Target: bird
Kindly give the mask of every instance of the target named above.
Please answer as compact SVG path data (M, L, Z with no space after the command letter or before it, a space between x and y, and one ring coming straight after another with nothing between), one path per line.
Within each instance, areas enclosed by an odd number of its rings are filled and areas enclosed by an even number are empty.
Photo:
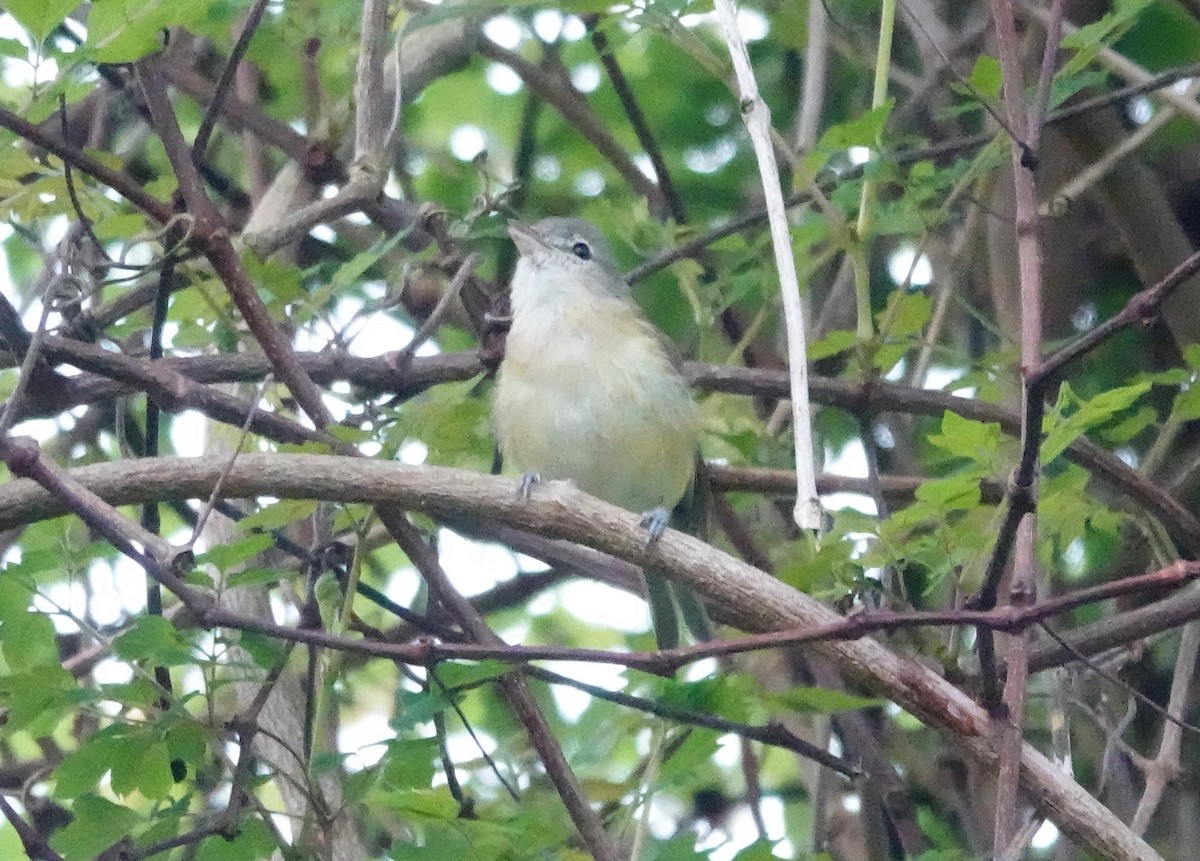
M511 281L511 323L493 397L493 423L502 458L522 470L521 492L527 496L539 480L568 480L589 494L641 515L650 542L656 540L670 522L680 523L686 504L693 499L698 473L699 414L686 380L663 337L638 307L600 229L580 218L550 217L532 224L510 219L507 229L520 254ZM644 573L655 636L660 649L680 644L679 610L693 637L711 639L711 625L697 596L648 568Z

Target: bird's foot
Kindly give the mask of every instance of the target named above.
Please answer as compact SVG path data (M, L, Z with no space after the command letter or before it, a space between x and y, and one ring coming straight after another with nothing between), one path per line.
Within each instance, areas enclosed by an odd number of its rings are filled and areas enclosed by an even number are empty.
M530 500L533 488L542 482L539 474L535 472L526 472L521 475L518 493L519 498L524 501Z
M651 545L659 539L668 526L670 519L670 511L664 507L658 507L641 514L640 526L647 531L647 546Z

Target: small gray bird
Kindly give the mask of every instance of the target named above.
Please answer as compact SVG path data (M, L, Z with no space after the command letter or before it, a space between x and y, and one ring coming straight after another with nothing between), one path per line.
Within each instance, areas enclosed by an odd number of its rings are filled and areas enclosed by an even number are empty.
M521 253L511 284L512 322L493 400L494 423L503 457L525 472L524 487L539 479L569 479L585 492L643 515L652 541L667 525L671 510L688 495L696 476L699 416L687 385L658 332L639 310L602 234L589 222L572 218L548 218L532 225L510 220L509 233ZM687 590L675 588L661 575L646 571L647 588L658 647L669 648L680 642L676 600L694 637L711 638L711 627L697 598Z

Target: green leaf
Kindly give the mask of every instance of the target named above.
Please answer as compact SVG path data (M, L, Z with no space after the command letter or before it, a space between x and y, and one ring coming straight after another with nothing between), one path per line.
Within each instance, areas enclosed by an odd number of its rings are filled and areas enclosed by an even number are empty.
M392 811L401 814L404 819L410 818L418 822L433 822L449 820L458 815L458 804L445 786L432 789L412 790L393 790L379 794L379 799Z
M158 740L157 735L147 728L139 727L128 730L119 747L121 752L111 760L110 786L117 795L124 797L136 792L143 792L143 784L154 792L161 791L164 796L167 790L161 789L162 781L166 780L168 790L171 780L169 759L166 746Z
M706 768L720 746L720 733L709 730L694 729L686 739L660 767L659 782L661 786L683 786L692 779L698 770Z
M327 432L336 439L342 442L354 444L368 442L375 439L375 435L372 431L355 427L348 427L340 424L328 427Z
M1059 77L1069 76L1081 71L1093 61L1101 48L1115 41L1131 27L1140 13L1154 2L1154 0L1116 0L1111 11L1098 20L1067 35L1061 41L1061 47L1075 50L1075 54L1063 65L1058 74Z
M0 57L7 57L22 60L26 60L28 56L28 49L24 43L17 39L6 37L0 37Z
M770 14L772 35L784 46L803 52L807 48L808 33L807 20L803 4L795 3L783 3L776 6Z
M1173 408L1177 418L1186 421L1190 421L1200 417L1200 385L1193 383L1182 390L1176 397Z
M809 344L807 348L807 355L808 361L816 361L836 355L852 348L859 342L856 333L850 330L835 330L824 337Z
M871 353L871 366L875 368L881 376L886 376L910 350L907 343L884 343L876 346Z
M1096 501L1087 491L1090 477L1087 471L1074 464L1069 464L1062 472L1045 479L1038 499L1039 531L1053 541L1057 552L1064 552L1072 542L1085 536L1085 528L1090 527L1098 532L1110 533L1119 526L1119 517Z
M63 711L71 705L71 696L77 689L77 683L72 675L56 663L35 665L30 671L0 677L0 702L8 707L7 720L0 728L0 735L13 734L23 729L35 735L50 733L63 717Z
M782 692L769 694L769 699L780 707L806 713L816 713L827 714L883 706L886 701L876 698L859 696L840 691L811 687L794 687Z
M161 49L164 45L164 30L168 25L170 17L161 0L94 0L87 19L88 34L85 47L96 62L113 63L132 62Z
M124 240L131 236L137 234L146 229L146 218L139 213L114 213L97 220L93 224L93 231L102 242Z
M436 769L440 746L437 738L420 738L409 740L395 740L387 745L387 751L379 764L378 778L380 783L390 789L430 789Z
M300 271L294 266L285 264L275 259L261 260L249 250L240 256L249 276L259 290L284 303L302 301L308 297L301 282Z
M968 459L977 463L987 464L998 449L1002 436L1002 430L998 423L976 421L964 418L947 410L943 416L940 434L932 434L927 437L928 442L954 456Z
M474 686L481 682L491 680L512 672L513 668L512 664L496 660L487 660L476 662L450 662L438 665L437 677L444 687L451 690Z
M689 830L684 830L665 841L656 841L650 844L640 861L708 861L709 856L696 849L696 836Z
M51 847L69 861L82 861L93 857L128 835L142 819L135 811L94 795L84 795L77 799L72 807L73 820L64 828L50 837Z
M198 767L202 764L208 748L206 728L196 720L186 719L175 721L168 730L166 741L171 759L179 759L185 763Z
M1182 355L1185 362L1193 371L1200 371L1200 344L1190 344L1183 348Z
M979 96L994 101L1000 97L1002 85L1002 75L999 61L989 55L984 54L979 56L968 77L968 81Z
M1046 435L1041 448L1041 460L1043 464L1048 464L1060 455L1072 442L1091 430L1109 421L1119 413L1129 408L1150 389L1150 384L1145 381L1105 391L1084 402L1077 398L1067 383L1062 384L1055 412L1047 415L1042 425ZM1064 414L1072 405L1076 408L1064 418Z
M317 508L318 502L314 500L282 500L266 506L239 521L237 526L241 532L248 532L258 529L268 530L280 528L310 516Z
M283 658L287 651L287 645L274 637L250 631L242 631L237 634L238 644L246 651L257 666L266 669L276 666Z
M26 859L29 857L26 853L16 829L9 827L0 829L0 857L4 858L21 859Z
M429 721L447 708L447 697L441 693L401 690L396 697L396 708L388 726L399 733L407 732Z
M481 468L490 463L493 449L488 400L472 393L475 383L437 386L411 401L397 415L397 421L387 432L388 440L396 450L406 440L421 440L427 447L428 463Z
M334 294L342 294L362 279L363 275L385 255L397 246L407 236L407 231L402 231L386 239L375 242L368 250L359 253L335 270L327 285Z
M256 556L274 546L275 540L272 535L265 533L256 533L229 543L213 547L196 557L196 565L210 564L223 572Z
M196 855L197 861L254 861L271 858L278 847L272 829L258 818L243 819L239 824L237 834L232 839L219 836L209 837L202 842Z
M174 782L172 774L168 746L163 742L157 742L143 748L135 761L133 778L137 790L146 798L152 800L161 800L167 796Z
M733 861L774 861L778 857L774 854L775 844L760 839L740 851L733 857Z
M24 28L28 30L38 44L42 43L46 38L80 3L76 0L7 0L4 7ZM24 57L26 52L22 51L20 56Z
M895 102L894 98L889 98L883 105L867 111L857 118L830 127L822 136L817 145L818 149L826 151L842 151L854 146L877 147Z
M924 482L918 486L915 492L915 499L929 504L939 511L946 513L953 511L971 509L981 504L980 480L977 476L962 474Z
M5 621L0 628L0 641L3 645L3 654L11 670L15 672L22 672L48 665L58 665L59 657L53 624L48 616L35 613L28 613Z
M138 617L130 629L114 640L113 647L118 657L130 662L145 661L164 666L192 665L197 660L190 645L170 621L159 616L146 615Z
M388 857L395 861L457 861L468 858L484 861L494 861L487 856L480 854L457 823L434 822L424 824L420 830L424 835L425 841L423 845L417 845L410 841L401 841L391 847Z
M95 733L84 741L78 749L66 755L53 772L55 784L54 797L61 799L70 799L94 790L103 776L110 771L114 762L130 758L136 755L139 745L136 739L130 737L124 727L110 726Z
M920 333L928 323L931 317L933 304L932 298L922 291L908 292L897 290L890 294L887 308L878 315L881 334L890 339L898 340L907 339Z
M61 568L63 552L62 547L56 546L52 548L38 548L28 550L22 554L20 562L6 566L6 577L16 577L36 575L46 571L56 571Z
M1135 412L1102 431L1103 438L1108 442L1120 445L1129 442L1155 423L1158 418L1158 411L1148 405L1143 405ZM1195 417L1200 417L1200 403L1196 404L1197 413Z
M19 575L14 572L14 566L7 566L3 577L0 577L0 625L7 620L19 618L28 612L32 597L32 591L20 580Z
M757 681L748 675L737 673L728 673L718 677L707 678L691 682L678 682L667 680L659 682L660 691L658 699L665 704L696 711L712 713L736 721L747 721L755 709L762 710L761 706L765 695Z
M1195 57L1200 54L1200 24L1190 9L1180 2L1160 2L1149 5L1133 25L1122 37L1116 47L1121 54L1148 71L1157 72L1194 62Z
M149 709L155 707L162 696L162 691L150 679L143 676L135 676L127 682L121 683L106 683L101 685L98 690L103 699L120 704L128 708L137 709Z
M1065 77L1061 76L1056 76L1051 88L1048 108L1057 108L1073 96L1087 89L1104 87L1109 77L1105 71L1098 69L1094 71L1088 71Z
M275 568L255 567L249 567L226 576L225 581L227 588L233 588L251 585L262 585L275 583L286 577L287 573Z

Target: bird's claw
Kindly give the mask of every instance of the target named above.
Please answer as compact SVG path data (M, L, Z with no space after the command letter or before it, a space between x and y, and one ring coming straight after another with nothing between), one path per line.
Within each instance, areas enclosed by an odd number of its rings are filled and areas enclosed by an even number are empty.
M647 546L654 544L666 530L670 520L670 513L665 507L658 507L643 513L639 522L640 526L647 531Z
M521 475L519 487L518 495L521 500L526 501L530 499L533 488L541 482L541 478L539 474L535 472L526 472Z

